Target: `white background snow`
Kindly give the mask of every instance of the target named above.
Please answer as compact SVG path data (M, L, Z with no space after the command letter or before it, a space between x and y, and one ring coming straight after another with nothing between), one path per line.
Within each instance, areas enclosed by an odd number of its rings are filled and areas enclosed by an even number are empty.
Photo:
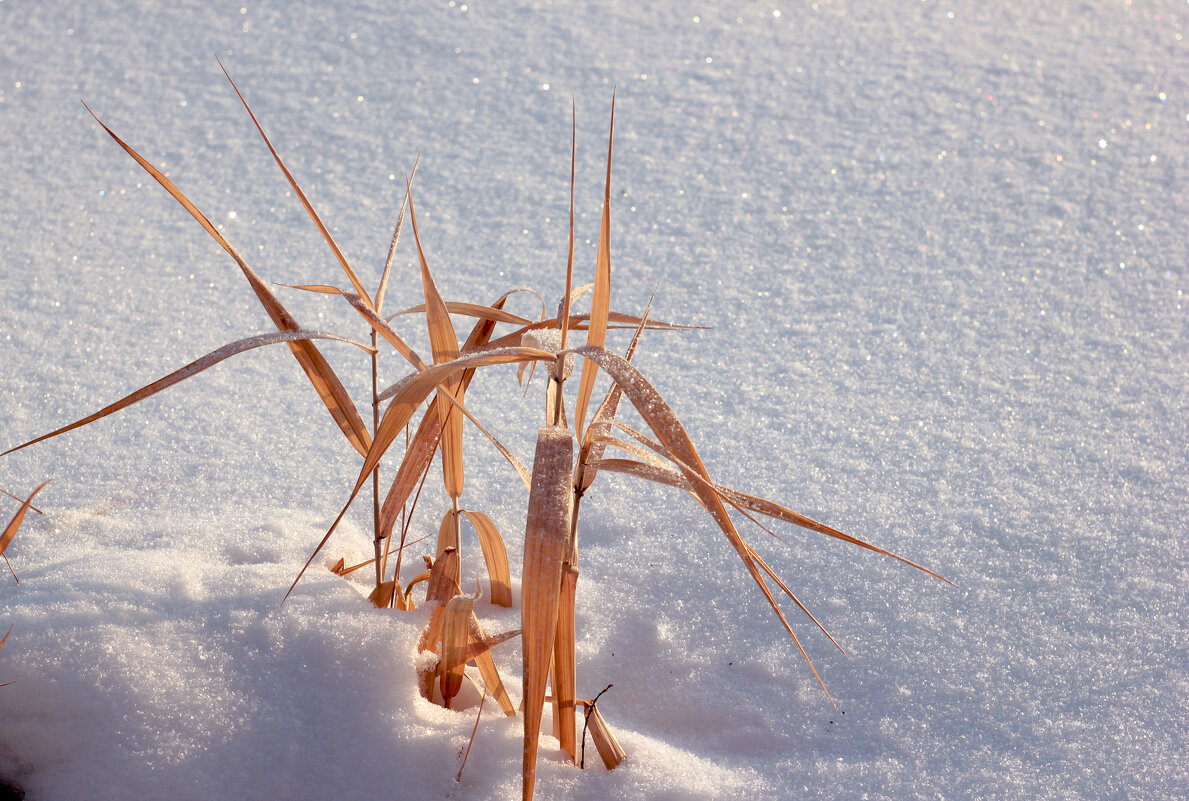
M0 0L0 450L70 422L232 339L273 330L232 260L85 115L80 99L185 190L269 282L345 283L216 65L220 55L357 269L374 285L413 160L422 239L445 296L483 302L525 284L556 300L563 286L572 96L578 109L579 281L592 280L610 94L619 89L612 206L614 307L638 312L659 280L655 316L714 327L697 333L646 335L637 362L683 418L713 474L941 571L953 588L890 560L786 526L787 545L745 532L851 653L848 661L803 619L793 619L839 707L832 708L721 535L688 497L604 474L584 505L579 613L579 694L615 685L599 704L630 756L617 771L568 767L545 740L538 799L1169 799L1189 797L1186 531L1189 364L1186 208L1189 83L1185 2L581 3L44 2ZM461 785L453 781L475 714L434 708L418 698L410 662L424 615L376 611L325 563L365 559L370 547L362 504L285 606L280 597L344 500L359 465L284 347L245 354L111 419L0 459L0 487L21 495L54 476L8 552L21 581L0 587L0 626L14 626L1 658L0 773L37 800L507 798L519 795L520 727L488 704ZM467 504L502 526L517 574L526 492L483 440L468 440ZM543 406L539 384L522 401L510 367L480 375L467 401L492 430L527 460ZM340 299L277 290L303 324L363 337L363 327ZM390 309L418 302L411 236L402 241ZM367 358L331 342L321 347L364 403ZM445 507L435 468L414 529L428 534ZM519 644L496 652L517 697ZM480 603L490 628L515 626L518 617ZM385 384L405 372L387 353ZM4 522L18 505L0 496Z

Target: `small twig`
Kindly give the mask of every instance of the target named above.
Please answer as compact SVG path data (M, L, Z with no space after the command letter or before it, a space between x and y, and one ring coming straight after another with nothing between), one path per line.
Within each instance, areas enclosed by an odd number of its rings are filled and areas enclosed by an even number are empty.
M584 770L585 745L586 735L590 717L593 713L598 700L605 693L615 685L609 684L592 699L586 706L586 711L584 717L584 723L582 735L579 767Z
M16 583L19 584L19 579L16 574L7 555L3 555L4 560L11 572Z
M458 773L456 777L456 783L460 783L462 774L470 752L473 745L481 717L483 706L488 695L488 689L485 684L483 695L481 699L473 730Z
M6 491L7 490L0 489L0 493L20 502L23 502L23 499ZM44 515L43 511L32 505L31 504L28 508L32 511L36 512L37 514Z

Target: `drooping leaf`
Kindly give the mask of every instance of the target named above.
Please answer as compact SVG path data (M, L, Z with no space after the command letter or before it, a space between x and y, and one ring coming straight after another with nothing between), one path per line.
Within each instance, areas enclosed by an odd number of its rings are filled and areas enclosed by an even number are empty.
M371 442L368 430L341 382L315 345L306 339L290 342L289 347L335 421L349 441L361 454L365 454ZM294 331L302 328L263 281L201 211L161 172L121 139L109 128L84 104L85 108L112 139L160 184L216 241L236 262L247 279L253 291L278 329L282 331Z
M331 333L296 329L249 337L226 345L196 360L174 372L75 422L10 449L0 454L2 456L91 423L145 399L222 361L243 352L267 345L315 339L325 339L346 342L369 352L373 351L369 346Z
M479 540L489 578L490 597L493 604L509 608L513 605L510 581L510 573L505 546L498 529L488 516L480 512L469 510L461 510L474 527Z
M691 480L696 476L704 482L693 481L696 496L727 538L772 609L809 666L819 684L833 705L833 700L767 584L759 567L751 555L750 548L737 531L718 494L713 488L707 471L684 427L660 394L631 364L613 352L600 347L586 346L574 350L575 353L596 362L611 375L612 379L622 387L625 394L664 447L674 455L676 463Z

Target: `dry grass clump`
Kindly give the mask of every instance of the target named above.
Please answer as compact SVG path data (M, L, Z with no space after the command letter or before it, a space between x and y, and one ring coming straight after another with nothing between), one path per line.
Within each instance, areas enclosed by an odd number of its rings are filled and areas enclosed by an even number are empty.
M426 584L424 603L433 607L429 623L419 639L418 678L423 696L451 708L465 681L471 680L510 717L517 713L491 658L491 649L518 634L522 637L523 798L532 799L544 704L552 703L554 734L570 759L579 762L578 711L606 767L613 768L625 756L593 699L577 697L575 600L579 569L579 520L583 497L601 470L613 471L680 489L693 495L725 537L821 685L826 690L776 597L782 593L825 633L824 628L736 528L736 515L764 529L760 515L805 528L896 558L940 579L935 573L768 500L723 486L714 480L681 421L656 388L631 363L643 331L683 328L650 319L650 307L639 316L611 310L610 197L614 104L612 108L603 203L593 284L574 288L574 162L572 149L569 241L565 290L554 316L531 320L506 311L507 292L489 305L445 301L434 279L418 227L410 176L382 275L371 295L288 170L239 90L234 88L266 145L340 266L350 288L311 283L293 288L342 296L367 324L371 344L303 328L235 249L171 181L102 123L103 129L197 220L235 261L279 331L233 342L87 417L17 447L21 448L97 420L177 383L233 355L270 344L286 343L348 443L363 459L344 506L289 588L286 599L364 489L371 486L374 558L348 568L341 559L332 569L341 575L373 564L375 576L371 599L377 606L411 610L416 586ZM464 488L463 427L467 421L481 429L529 488L521 576L521 629L488 637L474 612L483 587L464 595L460 543L464 518L475 529L481 548L492 603L512 606L511 578L504 539L490 517L461 505ZM466 398L479 369L503 363L542 368L547 392L533 460L528 468L474 419ZM400 313L424 318L432 353L427 362L406 343L382 308L406 209L414 231L424 303ZM432 557L425 556L425 569L401 583L412 515L436 454L440 454L443 486L450 503L440 523ZM346 342L368 353L372 367L370 427L315 344L316 339ZM380 338L408 363L412 372L385 390L377 385ZM606 331L615 327L635 330L624 356L606 348ZM601 370L610 378L610 389L591 415L595 378ZM625 398L643 421L642 431L616 419ZM581 363L573 407L567 414L565 390L577 362ZM475 319L468 336L460 345L455 318ZM590 291L590 312L576 315L572 305ZM394 475L386 492L381 490L380 471L385 463ZM512 325L512 330L496 338L496 325ZM474 664L477 680L465 668Z

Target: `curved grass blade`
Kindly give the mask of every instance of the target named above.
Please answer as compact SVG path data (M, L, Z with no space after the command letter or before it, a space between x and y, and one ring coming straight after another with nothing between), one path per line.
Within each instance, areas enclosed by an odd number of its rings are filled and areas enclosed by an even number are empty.
M381 400L392 398L378 427L371 447L365 456L360 475L347 501L329 529L301 569L285 595L286 599L335 531L372 471L420 405L440 384L466 369L499 364L515 363L529 359L552 361L555 354L531 348L508 348L467 354L452 362L427 368L422 372L411 374L379 395Z
M0 537L0 555L2 555L12 541L22 523L27 512L31 507L31 500L53 479L48 479L37 486L29 496L23 502L21 506L5 528L3 533ZM0 647L4 643L0 642Z
M449 600L444 611L440 655L440 689L444 706L450 709L452 700L460 691L463 681L466 662L466 653L471 633L471 622L475 598L460 595Z
M750 553L750 548L737 531L718 494L714 491L707 471L684 427L660 394L630 363L611 351L595 346L585 346L571 351L597 363L611 375L612 379L622 387L625 394L660 441L679 461L678 465L692 479L695 475L705 481L701 482L694 481L694 490L699 500L727 538L782 625L801 653L829 700L834 704L832 698L768 586L760 569Z
M584 435L583 442L578 464L576 468L575 487L579 493L584 492L593 482L597 474L597 468L590 467L590 462L599 460L603 454L605 446L595 441L595 435L602 433L614 421L623 392L615 382L611 382L608 392L592 419L591 425ZM625 354L626 361L631 362L641 335L646 325L657 290L655 287Z
M236 262L247 279L253 291L278 329L284 331L299 330L301 327L239 253L222 235L202 212L161 172L126 143L101 121L84 102L84 107L113 140L164 188L216 241ZM340 429L355 448L362 454L366 453L371 441L370 435L349 395L321 353L312 342L298 340L290 343L289 347Z
M283 161L223 63L219 59L219 64L272 155L296 195L316 226L358 294L371 306L372 302L365 288L330 233Z
M448 313L519 325L531 325L533 321L527 318L489 306L479 304L456 301L444 302ZM424 303L407 308L388 318L390 320L396 317L411 314L425 314L427 307Z
M505 546L498 529L488 516L478 511L461 510L474 527L478 537L489 577L491 603L501 606L511 608L513 604L510 582L510 571Z
M278 286L321 294L341 295L393 348L417 369L424 369L425 363L419 356L399 335L388 322L378 315L364 300L354 293L329 285L298 285L278 284Z
M390 537L396 518L423 474L427 470L436 450L440 435L440 422L437 405L431 405L427 410L408 449L383 505L380 526L381 537ZM465 354L487 344L494 329L494 321L481 319L475 324L462 349ZM513 290L499 297L490 308L500 311L510 295L521 290ZM463 390L468 387L474 375L474 369L468 369L463 374ZM485 429L472 419L484 434ZM390 547L390 541L386 547L386 555ZM497 443L497 449L503 447Z
M267 345L313 339L326 339L349 343L368 352L373 352L369 346L331 333L297 329L249 337L226 345L194 361L174 372L75 422L1 453L2 456L91 423L147 398L224 360L243 352Z
M712 483L715 490L730 504L740 509L759 513L784 522L838 539L899 561L952 586L952 582L932 570L887 550L818 522L772 501ZM683 467L666 448L628 425L617 421L615 426L627 433L659 455ZM616 439L608 442L622 448L623 444Z

